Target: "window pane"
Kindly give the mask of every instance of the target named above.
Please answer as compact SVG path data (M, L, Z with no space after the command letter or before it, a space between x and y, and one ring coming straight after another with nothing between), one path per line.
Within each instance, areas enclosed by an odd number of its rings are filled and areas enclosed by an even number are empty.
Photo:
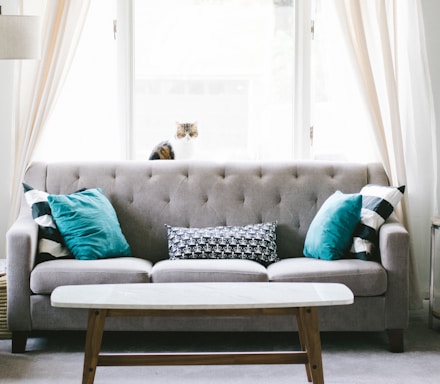
M198 146L198 157L204 159L284 159L292 157L293 125L294 13L293 0L162 0L134 0L135 45L134 114L133 151L135 159L146 159L154 145L171 137L175 131L175 122L198 122L199 129Z
M354 58L349 55L348 43L336 11L336 1L316 0L315 31L315 38L313 42L313 63L312 76L314 80L312 110L314 131L312 151L315 159L359 161L377 161L370 119L356 73L357 64Z
M93 0L91 4L88 15L71 68L59 98L34 155L34 159L47 160L88 160L119 159L124 157L120 130L118 126L118 112L116 107L117 91L116 45L113 33L114 3L107 0Z

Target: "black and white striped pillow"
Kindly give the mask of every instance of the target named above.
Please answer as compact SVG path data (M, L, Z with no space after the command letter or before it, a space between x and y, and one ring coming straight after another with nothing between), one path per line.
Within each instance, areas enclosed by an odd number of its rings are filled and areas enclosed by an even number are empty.
M25 199L32 211L32 216L34 220L39 226L39 234L38 251L36 263L61 258L72 258L71 254L65 246L62 236L58 230L52 216L51 210L48 201L48 193L43 191L38 190L24 183L23 183Z
M405 186L396 187L375 185L370 184L363 187L360 192L362 196L362 201L361 218L359 223L354 232L352 246L350 250L351 257L366 260L379 261L377 249L378 243L378 230L386 220L392 213L394 209L400 201L405 191Z

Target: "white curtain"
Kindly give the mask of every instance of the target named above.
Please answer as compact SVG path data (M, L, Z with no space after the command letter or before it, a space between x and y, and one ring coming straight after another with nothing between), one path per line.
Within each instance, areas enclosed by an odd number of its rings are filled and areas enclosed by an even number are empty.
M345 25L357 65L366 101L373 124L373 131L380 156L391 182L395 185L406 184L406 192L398 213L409 230L411 242L410 277L410 302L412 309L421 305L417 267L429 258L430 217L437 211L437 158L435 145L436 139L433 99L427 61L422 14L420 0L339 0L339 7L341 19Z
M21 181L31 158L40 135L56 101L70 67L87 14L91 0L47 0L42 2L42 35L41 60L20 62L15 107L16 105L15 122L13 163L10 220L11 224L18 212L22 194Z

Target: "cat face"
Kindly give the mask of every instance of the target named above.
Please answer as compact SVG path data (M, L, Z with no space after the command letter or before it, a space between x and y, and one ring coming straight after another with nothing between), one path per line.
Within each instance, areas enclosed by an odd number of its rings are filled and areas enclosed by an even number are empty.
M197 122L191 123L182 123L176 122L177 126L177 130L176 135L177 139L183 139L187 141L188 141L197 137L198 137L198 131Z

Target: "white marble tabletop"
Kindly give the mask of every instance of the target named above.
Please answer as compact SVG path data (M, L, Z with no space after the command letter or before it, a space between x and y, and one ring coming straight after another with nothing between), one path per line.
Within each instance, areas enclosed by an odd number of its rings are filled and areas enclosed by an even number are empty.
M51 296L51 305L57 307L80 308L133 309L225 309L238 308L278 308L339 305L353 304L353 293L345 285L330 283L281 283L247 282L245 283L164 283L130 284L111 284L60 286L54 290Z

